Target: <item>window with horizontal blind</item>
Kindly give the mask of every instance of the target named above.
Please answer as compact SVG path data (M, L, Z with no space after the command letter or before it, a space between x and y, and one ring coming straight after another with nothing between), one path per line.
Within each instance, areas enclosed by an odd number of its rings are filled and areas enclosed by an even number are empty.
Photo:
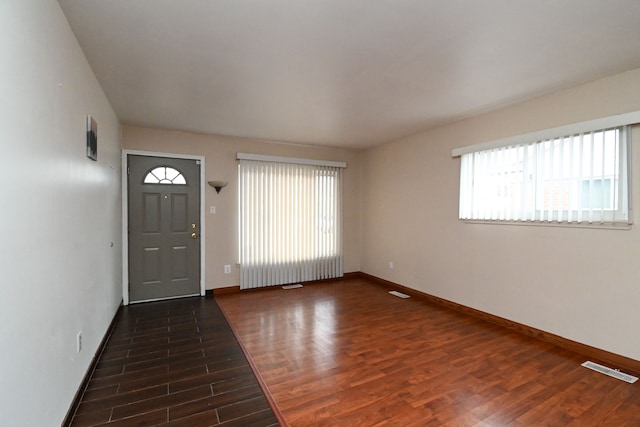
M273 161L256 156L259 160L246 159L239 155L239 253L241 289L339 277L343 275L341 230L342 172L343 166L330 164L304 164Z
M464 220L546 222L585 224L630 224L628 175L629 126L618 126L611 128L582 132L464 153L461 156L460 195L459 218Z

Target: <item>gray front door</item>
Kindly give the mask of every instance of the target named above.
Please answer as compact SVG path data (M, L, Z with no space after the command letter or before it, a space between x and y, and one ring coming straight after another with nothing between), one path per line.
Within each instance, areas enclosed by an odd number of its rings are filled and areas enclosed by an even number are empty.
M128 201L129 249L129 302L137 302L200 294L200 225L199 221L200 203L200 166L197 160L128 155Z

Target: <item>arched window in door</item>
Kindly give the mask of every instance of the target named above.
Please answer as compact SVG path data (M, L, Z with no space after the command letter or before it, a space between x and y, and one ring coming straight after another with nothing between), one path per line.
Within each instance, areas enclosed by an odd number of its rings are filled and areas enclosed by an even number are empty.
M145 177L143 182L146 184L171 184L186 185L187 183L182 173L175 169L171 167L165 166L161 166L153 169L147 173Z

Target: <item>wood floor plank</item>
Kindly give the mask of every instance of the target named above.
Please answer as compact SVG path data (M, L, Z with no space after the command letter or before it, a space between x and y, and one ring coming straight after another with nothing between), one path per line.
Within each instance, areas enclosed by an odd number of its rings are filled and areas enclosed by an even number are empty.
M640 384L628 384L581 367L584 356L417 298L401 299L389 295L384 287L366 280L352 279L314 284L291 290L275 289L223 294L216 297L227 318L237 333L289 425L294 426L361 426L522 425L578 425L582 426L640 425Z
M174 406L190 402L207 397L212 396L212 392L209 386L203 386L161 396L132 403L132 402L113 408L111 420L116 420L161 409L165 409Z
M246 388L237 389L232 392L228 393L219 394L205 398L182 404L173 406L169 410L169 419L172 421L178 419L188 417L203 412L212 411L210 410L225 407L246 401L257 397L264 396L261 390L254 387L244 387Z

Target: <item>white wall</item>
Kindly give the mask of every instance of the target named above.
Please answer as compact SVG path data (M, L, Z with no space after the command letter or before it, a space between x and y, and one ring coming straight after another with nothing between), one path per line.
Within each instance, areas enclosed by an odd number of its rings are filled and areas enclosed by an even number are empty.
M637 327L640 323L640 226L627 231L476 224L463 223L457 219L460 160L451 157L451 150L455 148L611 115L640 110L640 70L635 70L462 121L366 151L362 157L363 189L363 235L362 267L364 272L440 297L618 354L640 360L640 342L637 338ZM640 213L640 127L635 127L633 135L633 204L637 221ZM388 269L389 261L394 261L394 270Z
M121 300L120 269L120 148L119 123L55 0L10 0L0 2L0 135L2 203L0 210L0 287L2 294L0 341L0 423L4 426L53 426L61 423L84 376L92 358ZM85 121L88 113L98 121L98 162L90 161L85 154ZM76 333L83 333L83 351L76 353Z

